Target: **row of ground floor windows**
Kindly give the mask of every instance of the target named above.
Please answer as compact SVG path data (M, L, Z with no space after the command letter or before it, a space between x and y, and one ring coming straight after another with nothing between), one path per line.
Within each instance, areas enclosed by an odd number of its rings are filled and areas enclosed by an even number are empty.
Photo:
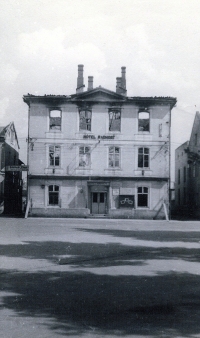
M138 187L137 190L137 206L140 207L148 207L149 202L149 188L147 187ZM57 185L50 185L48 188L48 205L51 206L55 206L59 205L59 199L60 187ZM105 198L106 200L105 193L93 193L92 200L93 203L105 203Z

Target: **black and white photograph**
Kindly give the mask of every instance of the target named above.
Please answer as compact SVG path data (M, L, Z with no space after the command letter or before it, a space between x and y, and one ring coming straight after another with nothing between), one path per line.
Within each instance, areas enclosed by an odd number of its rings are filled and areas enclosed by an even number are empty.
M0 258L0 337L5 338L80 338L200 338L200 0L0 0Z

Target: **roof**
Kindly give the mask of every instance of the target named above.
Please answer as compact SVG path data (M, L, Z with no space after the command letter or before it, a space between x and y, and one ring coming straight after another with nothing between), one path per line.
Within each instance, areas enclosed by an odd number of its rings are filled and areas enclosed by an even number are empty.
M15 127L14 122L10 122L7 126L3 127L4 126L0 126L0 137L5 137L6 133L9 127L10 129L12 125L12 127L13 127L17 143L18 147L19 148L20 148L19 145L18 139Z
M107 89L100 86L90 90L80 93L69 95L46 95L40 96L29 94L23 96L23 101L29 105L32 103L42 103L51 105L56 105L63 104L69 102L74 103L87 101L92 103L97 102L112 102L135 104L142 106L143 105L149 106L155 104L169 104L171 109L176 105L177 99L173 97L156 97L158 96L150 97L142 97L138 96L128 97Z

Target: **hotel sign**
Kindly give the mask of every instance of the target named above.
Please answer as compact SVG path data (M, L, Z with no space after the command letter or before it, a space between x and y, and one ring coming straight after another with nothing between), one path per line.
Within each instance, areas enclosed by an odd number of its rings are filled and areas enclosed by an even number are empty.
M101 140L99 139L108 140L110 139L111 140L115 138L115 135L99 135L96 137L95 135L85 134L84 136L83 134L83 139L96 139Z

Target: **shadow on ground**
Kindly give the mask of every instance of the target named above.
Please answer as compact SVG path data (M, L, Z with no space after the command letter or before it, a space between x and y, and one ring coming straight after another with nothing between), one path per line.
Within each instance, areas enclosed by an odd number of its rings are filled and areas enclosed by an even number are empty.
M21 257L29 259L45 259L59 266L59 258L66 255L72 255L62 259L60 264L70 264L70 271L54 272L50 271L21 272L1 269L1 278L0 285L1 291L13 293L2 297L1 309L10 309L15 311L18 316L44 317L54 319L49 329L71 336L75 335L90 334L105 336L109 334L115 336L138 335L164 337L189 337L200 333L200 276L186 273L175 273L171 271L153 276L104 275L92 273L92 268L107 267L138 264L142 266L146 264L146 260L173 259L178 261L179 259L199 262L199 250L195 249L171 248L155 248L126 246L119 244L107 244L59 242L27 242L23 245L0 245L0 255L8 257ZM85 266L91 268L90 272L83 271ZM131 259L136 261L131 263Z

